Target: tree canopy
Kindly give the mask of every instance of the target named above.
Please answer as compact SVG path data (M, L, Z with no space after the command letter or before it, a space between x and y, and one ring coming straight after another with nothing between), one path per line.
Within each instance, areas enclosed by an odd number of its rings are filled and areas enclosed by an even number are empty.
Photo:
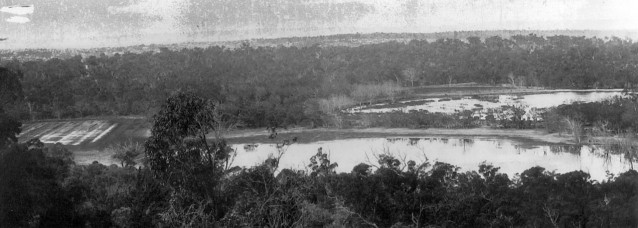
M329 100L333 96L348 96L359 102L369 102L372 95L362 93L360 89L390 83L404 87L471 82L495 85L506 84L514 86L538 86L552 88L626 88L636 86L638 71L638 43L617 38L593 38L562 36L541 37L531 34L526 36L456 39L418 40L402 43L394 41L350 47L337 46L273 47L254 47L247 45L234 49L219 46L177 50L162 49L158 52L128 53L124 51L110 56L104 55L28 61L4 61L0 64L25 74L21 80L24 93L22 104L16 111L25 119L81 117L95 115L150 115L157 111L164 100L177 90L188 91L203 97L216 100L224 112L237 117L246 127L284 126L312 121L321 124L312 110L321 99Z

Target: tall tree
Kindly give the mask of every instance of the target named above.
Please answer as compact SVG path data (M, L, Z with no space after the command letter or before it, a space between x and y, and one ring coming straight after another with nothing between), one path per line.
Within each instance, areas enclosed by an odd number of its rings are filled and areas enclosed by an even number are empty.
M231 149L223 139L209 141L207 135L215 130L216 123L219 119L215 117L214 103L197 96L192 93L178 92L168 98L154 118L154 122L149 139L145 142L145 150L151 168L157 177L163 180L165 184L173 189L174 194L180 195L182 201L172 207L185 211L175 212L176 216L169 220L182 221L193 219L187 211L195 205L199 205L202 210L207 211L207 218L198 218L208 222L212 218L221 218L224 205L224 200L220 193L220 180L229 168ZM193 204L197 202L202 204Z
M0 66L0 107L6 107L22 98L23 94L22 93L22 86L20 81L21 79L21 74Z
M15 104L18 100L22 98L22 88L20 82L20 74L12 71L6 68L0 68L0 149L4 148L8 144L17 142L17 136L20 132L21 123L15 117L5 113L5 109Z

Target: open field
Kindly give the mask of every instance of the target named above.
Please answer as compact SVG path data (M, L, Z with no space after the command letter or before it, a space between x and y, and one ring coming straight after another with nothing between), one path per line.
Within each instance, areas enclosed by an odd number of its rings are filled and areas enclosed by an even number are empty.
M43 142L47 144L54 144L59 143L65 145L65 147L74 153L75 161L80 164L89 164L95 161L108 165L118 163L110 157L112 154L104 151L105 148L112 144L124 142L128 140L143 143L146 138L150 135L150 125L146 119L142 117L107 117L105 118L77 119L65 120L54 120L40 121L24 123L22 128L22 132L19 136L19 141L26 141L34 138L38 138Z
M43 142L49 144L54 144L59 143L65 145L72 150L99 149L107 146L113 143L122 142L128 140L140 141L149 136L150 125L146 119L142 117L112 117L108 118L79 119L65 120L52 120L23 123L22 131L19 137L19 141L24 141L34 138L38 138Z

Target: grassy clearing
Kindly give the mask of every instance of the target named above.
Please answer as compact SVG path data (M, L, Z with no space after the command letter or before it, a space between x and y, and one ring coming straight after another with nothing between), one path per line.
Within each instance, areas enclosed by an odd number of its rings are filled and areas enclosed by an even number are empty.
M87 150L77 150L70 149L74 155L74 159L77 164L85 165L93 163L95 161L105 165L120 165L118 161L112 158L113 153L106 150L97 149Z
M102 149L112 144L129 140L137 142L143 142L149 135L149 131L151 124L144 118L120 117L122 118L100 118L72 120L54 120L30 122L23 124L23 133L19 137L19 141L26 141L35 138L47 139L52 143L59 142L65 145L73 151ZM83 137L92 134L91 137ZM107 129L109 131L102 135Z

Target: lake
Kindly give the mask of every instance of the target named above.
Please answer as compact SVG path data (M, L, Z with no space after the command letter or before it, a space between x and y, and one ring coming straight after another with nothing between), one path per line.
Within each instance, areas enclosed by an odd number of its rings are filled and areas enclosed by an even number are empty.
M426 137L422 138L373 138L324 141L305 144L295 144L282 148L284 154L281 159L279 169L290 168L301 170L305 170L309 162L310 157L316 154L320 146L324 153L329 153L330 161L338 163L337 172L350 172L354 166L360 163L377 164L374 156L383 153L389 153L400 159L413 160L418 163L426 160L433 164L437 161L448 163L460 167L462 171L478 170L479 163L486 162L501 168L500 171L507 174L511 177L525 170L535 166L542 166L548 170L563 173L579 170L589 173L593 179L602 180L606 178L607 172L617 174L631 169L632 165L623 155L611 154L599 147L591 146L556 145L539 145L529 146L510 139L464 138L448 138ZM278 149L272 144L254 144L255 147L244 144L237 144L232 147L238 152L234 164L241 166L251 166L263 162L269 155L278 153Z
M622 92L618 90L599 91L583 90L581 91L557 92L551 93L520 95L493 95L469 96L454 98L433 98L401 101L394 104L387 104L387 103L355 107L347 110L347 112L354 113L381 113L397 111L406 112L424 110L433 113L439 112L448 114L470 110L474 112L473 116L483 119L490 114L494 114L496 119L502 118L501 110L504 105L522 107L526 112L524 119L531 119L535 118L540 119L540 110L565 104L569 104L575 102L592 102L601 101L612 98L616 96L623 96Z

